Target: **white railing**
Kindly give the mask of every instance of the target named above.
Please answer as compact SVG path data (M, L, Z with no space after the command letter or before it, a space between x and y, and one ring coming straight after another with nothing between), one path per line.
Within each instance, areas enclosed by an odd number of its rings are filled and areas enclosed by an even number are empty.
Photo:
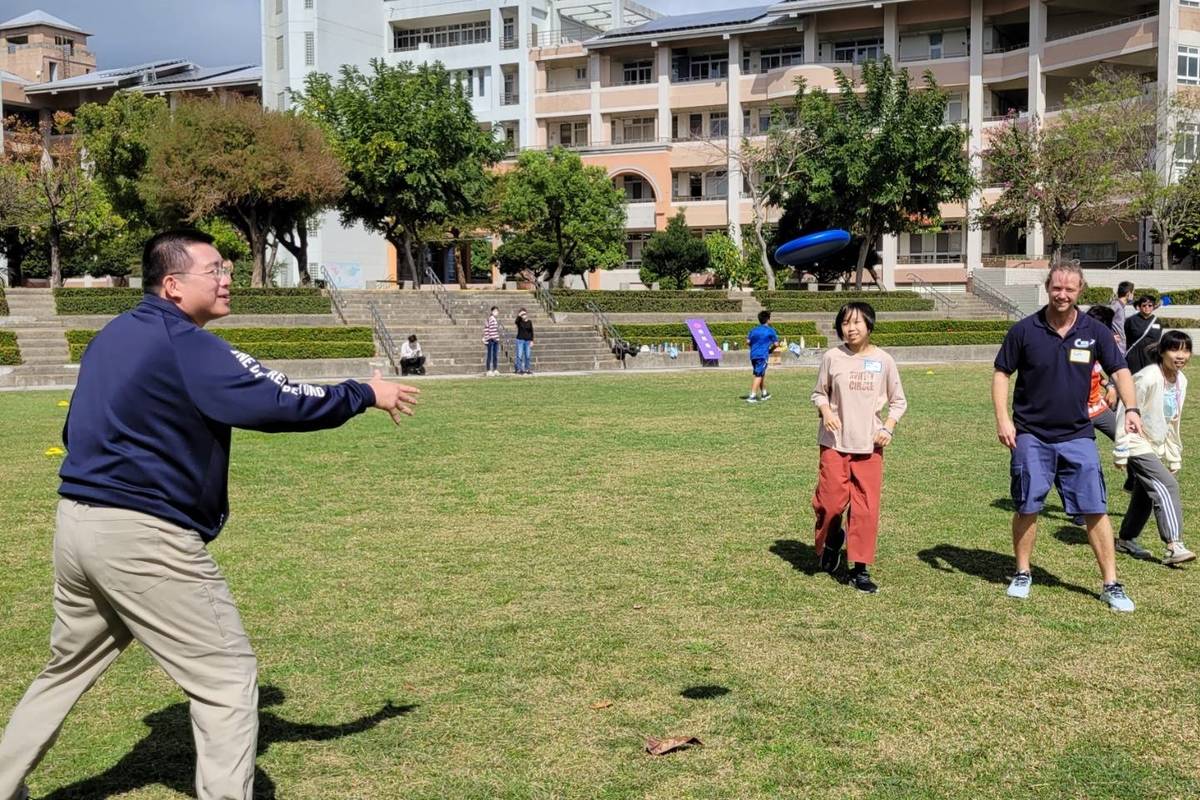
M1054 41L1105 29L1159 16L1157 9L1139 14L1127 16L1113 20L1095 24L1085 27L1045 36L1047 42Z

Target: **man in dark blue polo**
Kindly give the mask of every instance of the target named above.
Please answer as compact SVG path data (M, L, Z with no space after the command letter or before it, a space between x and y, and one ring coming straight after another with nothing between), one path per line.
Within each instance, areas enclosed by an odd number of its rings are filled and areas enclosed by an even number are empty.
M1106 489L1087 408L1093 362L1099 362L1103 370L1113 378L1126 413L1124 423L1131 433L1142 430L1131 374L1109 328L1080 312L1075 303L1086 284L1078 265L1054 265L1045 283L1050 303L1011 327L995 360L992 393L999 441L1011 450L1011 492L1015 510L1011 528L1017 569L1008 589L1009 597L1028 598L1032 581L1030 560L1036 536L1037 516L1052 485L1058 488L1068 516L1084 516L1088 538L1100 568L1103 584L1099 598L1115 611L1133 612L1135 606L1117 580L1112 529L1107 513ZM1009 378L1018 373L1011 420L1008 413Z

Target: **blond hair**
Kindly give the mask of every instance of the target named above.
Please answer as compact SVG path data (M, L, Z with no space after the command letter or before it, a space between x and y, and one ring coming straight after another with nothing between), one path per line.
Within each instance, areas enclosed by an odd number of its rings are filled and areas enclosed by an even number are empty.
M1052 277L1055 273L1059 273L1072 274L1077 276L1079 280L1081 293L1087 288L1087 282L1082 269L1078 261L1059 261L1051 266L1047 274L1045 281L1045 288L1049 290Z

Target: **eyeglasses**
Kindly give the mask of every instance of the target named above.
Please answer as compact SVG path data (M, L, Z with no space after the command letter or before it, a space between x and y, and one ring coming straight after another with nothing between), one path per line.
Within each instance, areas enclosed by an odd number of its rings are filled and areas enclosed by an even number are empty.
M193 275L219 279L232 276L232 270L223 266L199 272L181 271L170 272L166 275Z

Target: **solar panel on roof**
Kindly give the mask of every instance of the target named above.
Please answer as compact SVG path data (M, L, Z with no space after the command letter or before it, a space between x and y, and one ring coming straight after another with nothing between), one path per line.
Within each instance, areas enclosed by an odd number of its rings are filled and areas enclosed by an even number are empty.
M772 6L766 5L742 8L728 9L693 14L675 15L654 20L632 27L610 32L605 38L668 32L687 29L724 26L751 22L767 14Z

